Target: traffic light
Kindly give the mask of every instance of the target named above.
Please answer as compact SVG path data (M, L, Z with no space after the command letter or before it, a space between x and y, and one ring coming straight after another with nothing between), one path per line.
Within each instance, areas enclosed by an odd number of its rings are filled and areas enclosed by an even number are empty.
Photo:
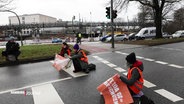
M106 7L106 16L109 20L110 18L110 7Z
M113 10L112 16L114 20L117 16L117 10Z

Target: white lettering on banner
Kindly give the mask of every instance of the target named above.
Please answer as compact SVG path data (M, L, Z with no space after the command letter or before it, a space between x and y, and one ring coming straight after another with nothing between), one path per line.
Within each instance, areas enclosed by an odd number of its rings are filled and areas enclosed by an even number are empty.
M112 97L113 101L114 104L119 104L119 102L123 102L123 98L122 94L119 90L119 88L117 84L113 79L114 78L109 78L108 80L103 83L108 89Z

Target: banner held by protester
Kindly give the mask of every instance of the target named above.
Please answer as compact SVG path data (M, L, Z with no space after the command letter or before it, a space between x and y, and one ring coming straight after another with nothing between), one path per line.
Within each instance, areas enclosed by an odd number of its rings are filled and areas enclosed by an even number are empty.
M106 81L97 87L97 90L102 93L103 97L104 95L105 104L128 104L133 103L133 100L131 95L125 83L122 82L119 77L121 77L117 74L114 75L114 76L110 78Z
M63 70L68 64L70 60L69 58L65 58L57 54L55 56L54 62L52 66L58 70L59 72L62 68Z

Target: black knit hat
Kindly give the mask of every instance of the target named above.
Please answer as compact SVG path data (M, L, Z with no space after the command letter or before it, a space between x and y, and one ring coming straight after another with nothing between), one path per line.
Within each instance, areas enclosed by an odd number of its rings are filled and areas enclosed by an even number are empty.
M136 56L134 52L130 53L126 58L126 61L131 64L134 64L136 61Z
M63 42L63 45L67 45L67 43L65 42Z

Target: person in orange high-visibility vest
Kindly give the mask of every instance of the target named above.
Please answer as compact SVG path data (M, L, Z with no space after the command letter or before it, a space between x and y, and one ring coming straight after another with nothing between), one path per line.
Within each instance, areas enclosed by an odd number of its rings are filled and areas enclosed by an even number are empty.
M60 55L64 57L72 56L71 55L71 49L70 49L68 44L65 42L63 42L61 50L59 54Z
M74 54L70 59L72 59L74 66L75 70L73 72L75 73L81 71L88 73L89 73L88 64L88 58L85 52L81 49L80 49L78 44L75 44L73 48L74 48L75 52L75 56Z
M126 84L127 84L128 87L131 94L131 95L135 95L140 93L140 91L142 91L144 80L142 72L143 70L143 63L141 61L137 60L136 61L136 56L134 52L130 54L126 57L127 65L127 67L129 67L128 71L127 78L120 76L120 79Z

